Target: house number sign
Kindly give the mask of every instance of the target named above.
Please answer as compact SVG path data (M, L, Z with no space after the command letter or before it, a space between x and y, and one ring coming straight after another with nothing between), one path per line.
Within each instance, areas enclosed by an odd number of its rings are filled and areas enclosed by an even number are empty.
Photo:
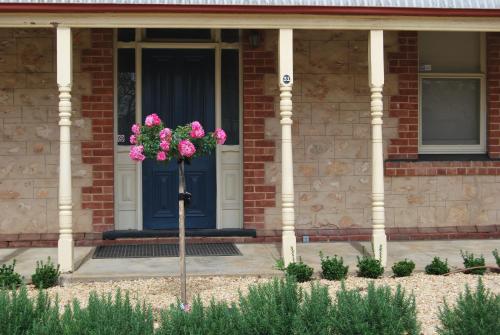
M290 75L287 74L283 75L283 76L282 80L284 84L290 84L291 80L291 79Z

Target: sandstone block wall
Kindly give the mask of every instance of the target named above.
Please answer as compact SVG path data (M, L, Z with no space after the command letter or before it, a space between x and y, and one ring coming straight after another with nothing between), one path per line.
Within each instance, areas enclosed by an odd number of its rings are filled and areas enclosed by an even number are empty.
M10 246L24 246L22 241L15 242L18 233L25 234L20 239L35 240L57 240L58 222L57 196L59 153L58 96L56 77L55 31L51 29L0 29L0 237L0 241L13 240ZM72 97L73 111L72 141L73 203L74 232L92 232L92 211L81 208L82 187L92 186L92 167L82 163L81 143L92 138L91 121L81 114L82 96L91 94L91 75L81 71L80 61L82 50L90 47L91 39L90 30L74 30L74 76Z
M294 66L295 82L293 91L294 113L293 119L295 201L296 207L296 226L298 234L321 235L349 235L367 239L371 222L370 194L371 190L370 98L369 93L367 59L368 33L360 31L294 31ZM386 224L391 238L425 238L427 234L438 234L442 237L465 237L464 233L496 232L497 217L499 212L500 177L479 175L459 176L428 175L418 176L386 177ZM399 51L413 52L410 47L416 48L412 35L402 36L396 32L385 32L386 80L384 90L384 128L385 158L387 158L390 145L396 144L400 134L409 131L401 117L406 117L393 112L397 106L390 107L388 103L397 104L400 97L414 94L411 80L397 71L402 56ZM281 222L280 196L281 168L279 109L279 95L276 74L265 74L265 94L275 96L275 117L265 117L265 137L277 142L274 162L266 162L265 183L277 185L276 208L265 208L265 228L258 234L269 236L280 234ZM267 51L277 51L277 35L275 31L266 31L266 47ZM403 62L402 67L417 67L413 64ZM409 105L400 108L409 109Z

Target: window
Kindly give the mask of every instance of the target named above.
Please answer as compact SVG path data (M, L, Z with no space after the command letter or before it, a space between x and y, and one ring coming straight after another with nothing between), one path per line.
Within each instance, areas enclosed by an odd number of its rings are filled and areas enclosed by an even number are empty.
M239 145L239 122L240 96L239 89L240 85L239 80L239 51L236 49L223 49L221 57L221 122L222 128L227 132L227 138L226 145Z
M419 114L419 154L464 154L485 153L486 149L485 104L485 84L482 35L478 33L466 32L420 32L419 37L419 91L420 95Z
M130 145L129 138L131 134L131 125L135 123L136 92L135 91L136 82L135 63L135 49L118 49L118 67L117 90L117 128L117 145Z

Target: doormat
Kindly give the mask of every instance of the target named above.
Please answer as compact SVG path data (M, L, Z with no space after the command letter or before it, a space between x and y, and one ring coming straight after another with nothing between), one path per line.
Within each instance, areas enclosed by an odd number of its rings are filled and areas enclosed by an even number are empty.
M178 257L179 253L179 248L178 244L134 244L130 245L122 245L100 246L97 247L92 257L94 259L132 258L174 257ZM241 253L234 243L195 243L186 245L186 256L241 256Z

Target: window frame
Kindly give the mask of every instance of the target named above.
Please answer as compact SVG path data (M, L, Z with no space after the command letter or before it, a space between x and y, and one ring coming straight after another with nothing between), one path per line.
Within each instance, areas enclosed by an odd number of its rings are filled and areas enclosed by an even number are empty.
M487 127L486 123L487 117L487 106L486 77L485 73L486 67L485 42L485 34L480 32L480 72L476 73L448 73L418 72L418 154L483 154L487 152ZM479 108L480 118L480 123L479 144L467 145L424 145L422 142L423 121L422 114L422 100L423 96L422 85L423 80L428 78L447 79L479 79L480 83L480 104ZM420 71L420 63L419 68Z

